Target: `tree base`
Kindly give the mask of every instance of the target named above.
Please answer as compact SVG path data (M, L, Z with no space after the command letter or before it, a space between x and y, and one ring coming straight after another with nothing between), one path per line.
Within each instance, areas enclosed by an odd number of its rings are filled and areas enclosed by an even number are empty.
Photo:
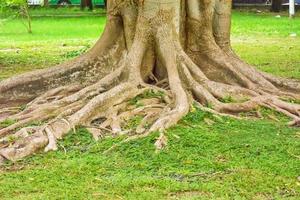
M273 109L286 115L292 119L289 125L300 126L300 105L288 102L291 100L300 100L300 86L299 81L276 78L258 71L242 61L233 53L226 39L221 40L226 34L220 23L216 23L216 28L211 29L214 14L211 9L215 5L200 6L200 14L187 6L187 23L190 31L185 38L187 46L183 45L181 25L183 16L181 12L182 2L168 3L171 9L162 10L163 4L154 12L155 3L141 1L133 3L111 3L109 7L108 23L104 34L92 50L74 61L55 68L40 72L25 75L5 81L0 84L0 123L4 127L0 127L0 162L7 160L15 161L30 155L43 148L45 152L58 149L56 142L78 126L85 126L96 140L108 136L128 135L125 142L147 136L153 132L160 131L160 136L155 145L160 150L166 145L167 141L163 133L168 128L174 125L190 111L195 101L204 110L216 114L238 118L238 113L253 111L260 107L265 107ZM27 102L25 106L9 107L8 99L15 104L20 104L21 100ZM129 10L125 17L120 17L120 5ZM227 19L228 15L217 13L221 20ZM134 24L137 30L130 30ZM134 128L128 124L136 123ZM103 51L105 56L99 57ZM203 30L196 34L196 30Z

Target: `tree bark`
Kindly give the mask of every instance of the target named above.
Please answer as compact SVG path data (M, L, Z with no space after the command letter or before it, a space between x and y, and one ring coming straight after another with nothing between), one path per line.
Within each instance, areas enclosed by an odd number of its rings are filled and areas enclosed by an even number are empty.
M166 140L163 134L166 129L174 125L190 111L194 102L203 110L224 116L239 118L239 113L251 111L260 107L272 108L292 118L290 125L300 125L300 105L289 100L300 100L300 81L277 78L259 71L241 60L233 51L230 44L231 8L232 0L109 0L107 6L107 23L103 34L92 49L78 58L50 69L25 74L0 82L0 89L0 130L0 160L8 160L15 161L32 154L43 147L45 151L58 150L55 142L77 126L85 126L96 139L127 134L128 138L121 143L146 136L157 131L161 134L155 145L159 149L165 146ZM128 122L137 116L142 119L137 127L128 127ZM41 125L35 126L29 125L38 120ZM230 96L231 102L224 101ZM116 144L109 151L120 144Z

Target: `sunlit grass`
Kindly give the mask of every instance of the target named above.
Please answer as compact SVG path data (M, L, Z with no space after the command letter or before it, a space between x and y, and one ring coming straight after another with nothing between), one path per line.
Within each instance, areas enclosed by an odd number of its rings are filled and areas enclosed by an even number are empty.
M235 120L227 118L220 118L196 109L176 126L167 131L168 147L160 153L155 153L154 143L158 135L154 134L146 138L128 143L117 148L108 155L101 154L114 144L119 142L124 138L109 138L96 143L86 130L79 127L75 133L71 133L63 140L59 142L59 151L45 154L39 154L16 163L9 163L0 169L0 199L157 199L285 199L300 199L300 136L300 131L296 128L289 128L286 124L287 118L275 112L265 109L261 109L264 119ZM47 67L74 57L93 44L103 29L105 18L97 17L81 18L34 18L33 35L28 35L17 20L6 21L0 29L0 67L0 78L10 77L15 74L41 67ZM234 13L233 17L233 30L232 39L234 48L242 58L264 70L277 75L300 78L300 19L292 21L284 17L279 19L268 14ZM298 37L289 37L292 32L298 33ZM132 99L133 104L137 103L137 99ZM223 101L233 101L229 98ZM135 126L135 120L130 126ZM14 122L4 122L5 125Z

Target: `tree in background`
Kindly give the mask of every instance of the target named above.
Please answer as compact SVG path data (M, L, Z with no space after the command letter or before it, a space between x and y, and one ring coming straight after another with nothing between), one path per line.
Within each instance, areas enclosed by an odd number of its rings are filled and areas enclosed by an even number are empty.
M80 3L81 9L85 9L87 7L90 9L88 10L93 10L93 4L92 0L81 0L81 5Z
M271 8L271 12L280 12L282 7L282 0L272 0Z
M158 131L160 135L155 144L159 150L166 145L165 130L175 124L197 105L201 109L216 115L235 117L242 112L257 111L260 117L258 107L268 107L291 117L290 125L300 126L300 104L293 103L300 99L300 81L275 77L260 71L241 60L231 48L230 39L231 15L231 0L109 0L107 7L107 24L101 37L89 51L75 59L52 68L24 74L0 82L0 122L10 122L0 128L0 159L15 161L31 154L42 148L46 151L57 150L57 141L78 126L86 127L96 139L127 134L126 142L143 137ZM137 127L128 126L138 115L140 120L136 121Z
M20 17L23 19L22 21L26 28L28 33L32 33L31 19L29 11L29 8L27 0L2 0L0 4L0 5L2 12L9 12L10 14L13 13L13 17Z

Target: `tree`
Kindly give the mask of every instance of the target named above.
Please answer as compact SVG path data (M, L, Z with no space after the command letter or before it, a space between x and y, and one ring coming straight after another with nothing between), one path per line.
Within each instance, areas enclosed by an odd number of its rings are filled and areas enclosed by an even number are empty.
M241 60L233 51L230 45L230 29L231 1L213 0L162 0L158 1L148 0L108 0L107 23L103 35L87 53L73 60L49 69L28 73L5 80L0 83L0 120L8 125L0 130L1 144L0 154L2 158L14 161L32 154L43 147L46 151L57 150L56 142L77 126L85 126L95 138L127 134L128 138L119 144L146 136L157 131L161 133L155 145L159 149L164 147L166 141L164 130L174 125L192 109L195 103L200 109L217 114L236 117L238 113L255 110L260 106L271 108L283 113L292 119L289 125L300 125L300 105L291 103L291 100L300 100L300 81L278 78L259 71ZM142 117L137 127L131 129L126 123L137 116ZM29 125L39 120L38 126ZM230 96L231 102L223 101Z
M87 7L90 9L88 10L93 10L93 5L92 0L81 0L81 9L85 9L83 8Z
M282 4L282 0L272 0L271 11L272 12L280 12L281 10Z
M25 21L23 21L28 33L32 33L31 19L27 0L5 0L0 2L0 8L2 12L8 11L8 12L12 13L13 10L13 16L16 17L20 17ZM17 12L14 12L15 11Z

